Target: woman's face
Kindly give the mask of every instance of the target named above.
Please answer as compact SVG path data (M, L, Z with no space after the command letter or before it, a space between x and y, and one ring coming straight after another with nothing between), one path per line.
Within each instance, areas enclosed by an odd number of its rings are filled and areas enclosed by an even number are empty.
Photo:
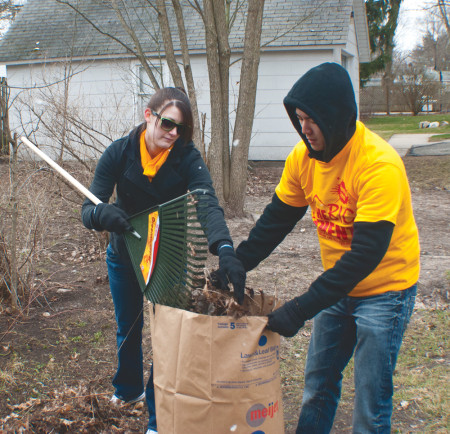
M174 105L171 105L165 109L163 113L160 113L147 108L144 113L147 125L146 129L145 140L150 156L153 158L159 153L171 147L180 136L179 131L179 127L175 127L169 131L166 131L174 125L166 121L169 120L177 124L183 124L183 119L181 111Z

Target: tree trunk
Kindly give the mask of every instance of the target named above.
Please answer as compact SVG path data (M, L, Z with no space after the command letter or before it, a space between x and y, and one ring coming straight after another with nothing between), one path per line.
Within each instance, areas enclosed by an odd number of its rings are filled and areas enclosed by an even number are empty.
M386 64L386 69L383 77L385 94L385 107L386 115L390 116L390 96L391 82L388 67Z
M223 185L223 191L224 201L227 202L229 198L230 174L230 150L229 143L230 139L229 128L229 80L230 58L230 49L228 39L228 21L224 1L212 1L217 41L219 65L221 101L221 114L223 121L221 124L222 132L222 153L223 175L222 181Z
M231 172L233 175L230 182L230 195L228 203L229 211L234 215L239 216L243 215L247 175L248 155L254 116L260 53L261 34L264 4L264 0L249 0L244 46L244 52L241 69L239 94L232 148L231 155Z
M448 37L450 40L450 31L449 14L447 14L447 6L445 0L438 0L438 4L440 13L441 14L442 20L445 26Z
M61 114L62 120L61 143L59 155L58 159L58 163L61 165L63 161L64 153L67 144L66 139L68 127L68 112L69 92L71 73L71 63L69 63L69 66L65 65L64 70L64 94L62 104L63 105Z
M211 140L208 151L208 162L214 185L219 202L223 205L224 200L223 177L223 142L229 138L224 137L224 129L223 124L228 122L228 107L224 113L222 100L223 96L222 92L221 73L219 65L219 50L216 25L214 15L213 0L204 0L204 14L205 34L207 61L209 78L211 113Z
M165 0L156 0L157 7L158 19L163 39L165 52L165 56L173 81L175 86L178 87L184 88L184 86L180 70L177 64L174 52L173 46L173 42L172 38L166 9L165 4Z
M194 127L193 136L194 142L199 149L206 162L206 153L204 137L201 131L200 119L198 109L197 99L194 80L190 60L187 38L184 22L182 9L179 0L172 0L173 7L175 12L180 40L184 71L187 87L187 89L191 105L194 122L193 129Z
M154 75L151 67L142 48L141 44L133 28L130 27L124 18L116 0L111 0L111 4L122 26L132 40L135 46L135 50L109 34L105 33L78 9L69 3L61 0L55 0L59 3L65 4L72 8L94 27L97 31L110 37L118 42L123 46L139 60L151 82L154 89L159 90L160 86Z
M18 187L17 164L17 138L15 137L10 141L12 148L10 166L11 188L11 195L10 202L12 207L11 218L10 254L11 276L11 297L12 305L16 310L19 306L18 287L19 280L18 275L17 246L18 214L18 208L17 191Z
M8 97L9 91L6 78L1 78L0 83L1 88L0 89L0 103L1 127L1 131L0 155L9 155L9 141L11 133L9 127L9 118Z

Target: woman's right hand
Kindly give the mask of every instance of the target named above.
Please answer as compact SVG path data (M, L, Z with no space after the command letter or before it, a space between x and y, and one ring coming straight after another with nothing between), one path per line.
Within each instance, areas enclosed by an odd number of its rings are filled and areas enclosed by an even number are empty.
M94 217L99 227L110 232L114 232L120 234L126 231L131 231L134 229L128 221L128 215L120 208L112 204L100 203L95 207L94 212Z
M216 273L217 280L220 288L224 290L228 290L228 283L233 284L234 293L238 303L242 305L244 299L246 275L244 267L240 260L236 256L233 246L227 242L220 244L218 249L219 261L219 268Z

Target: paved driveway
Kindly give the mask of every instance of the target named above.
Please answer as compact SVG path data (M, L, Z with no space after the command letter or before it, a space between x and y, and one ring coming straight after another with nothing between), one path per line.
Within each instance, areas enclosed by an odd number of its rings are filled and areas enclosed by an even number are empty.
M389 142L397 151L401 157L402 157L408 154L420 156L421 155L450 155L450 140L446 140L439 142L428 142L429 138L435 134L394 134L389 140Z

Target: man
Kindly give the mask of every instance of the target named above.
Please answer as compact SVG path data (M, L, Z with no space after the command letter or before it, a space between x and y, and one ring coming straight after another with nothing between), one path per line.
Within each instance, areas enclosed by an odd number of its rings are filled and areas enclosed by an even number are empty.
M307 320L314 317L313 331L309 347L305 371L305 386L297 433L327 433L331 430L341 391L342 372L354 353L355 398L352 431L359 433L389 433L392 408L393 383L392 378L403 334L413 309L419 270L419 250L418 233L413 215L410 191L404 166L401 159L392 147L357 120L357 110L353 89L348 73L338 64L326 63L312 69L299 79L284 99L284 105L292 122L302 139L288 156L281 179L272 199L246 240L238 246L237 255L248 272L268 256L305 214L308 205L317 228L324 271L310 286L307 292L291 300L269 315L268 328L286 337L294 336ZM299 258L298 267L307 267L308 263Z

